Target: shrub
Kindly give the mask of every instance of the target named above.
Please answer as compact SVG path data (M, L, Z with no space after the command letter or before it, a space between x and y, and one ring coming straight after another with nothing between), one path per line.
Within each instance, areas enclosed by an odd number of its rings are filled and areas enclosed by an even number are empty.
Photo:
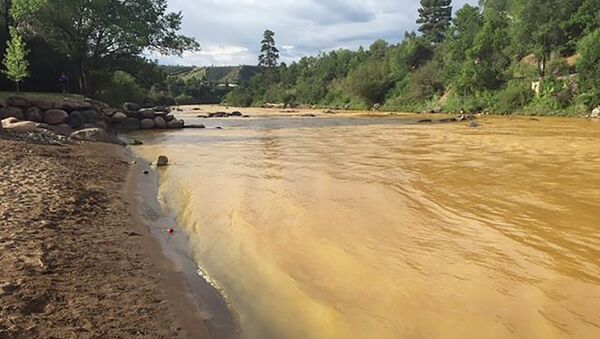
M577 66L577 70L579 74L579 84L582 95L580 99L590 110L600 106L600 29L596 29L579 43L578 50L581 56Z
M532 101L534 94L527 82L521 81L509 82L508 86L497 94L496 103L493 108L495 113L504 114L510 114L526 106Z

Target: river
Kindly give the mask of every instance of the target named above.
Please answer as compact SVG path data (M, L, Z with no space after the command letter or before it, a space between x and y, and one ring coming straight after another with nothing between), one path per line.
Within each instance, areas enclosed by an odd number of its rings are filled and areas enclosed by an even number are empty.
M160 197L166 211L174 214L189 240L194 260L222 291L238 317L244 339L292 338L600 338L600 123L576 119L540 119L492 117L481 118L479 128L469 128L464 124L415 124L416 117L384 116L257 117L246 119L195 119L187 112L188 123L205 123L209 129L135 133L145 145L134 148L136 154L152 162L160 153L169 156L172 166L160 171Z

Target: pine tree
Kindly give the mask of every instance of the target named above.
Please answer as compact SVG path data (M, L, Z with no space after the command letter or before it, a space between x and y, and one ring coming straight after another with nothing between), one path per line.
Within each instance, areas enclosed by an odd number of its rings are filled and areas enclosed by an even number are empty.
M275 42L274 37L275 33L267 29L264 33L263 39L261 42L262 46L261 51L259 58L259 66L271 68L277 67L279 56L279 50L275 46Z
M20 82L29 76L29 63L27 59L29 52L25 44L17 30L11 27L10 33L11 39L8 43L8 45L3 63L5 67L4 73L10 80L15 81L17 93L20 89Z
M444 41L445 35L452 18L452 11L451 0L421 0L421 7L418 11L419 15L417 22L420 26L419 31L422 32L425 38L434 44L438 44Z

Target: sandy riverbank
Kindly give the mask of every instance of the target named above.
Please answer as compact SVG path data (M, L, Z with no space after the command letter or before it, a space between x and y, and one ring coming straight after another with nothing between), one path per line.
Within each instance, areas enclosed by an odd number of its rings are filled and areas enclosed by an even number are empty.
M104 144L50 146L0 139L0 257L0 338L97 338L137 337L152 338L212 338L210 330L186 296L186 287L177 270L162 254L157 242L142 224L136 223L132 216L128 178L132 164L124 149Z

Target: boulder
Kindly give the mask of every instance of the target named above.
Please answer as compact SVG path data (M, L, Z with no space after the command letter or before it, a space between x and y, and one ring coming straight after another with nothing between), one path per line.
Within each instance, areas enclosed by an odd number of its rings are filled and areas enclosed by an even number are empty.
M98 128L100 128L106 130L108 129L108 124L104 121L97 121L94 125Z
M103 110L102 108L102 112L105 116L109 117L112 117L114 114L118 112L116 109L112 108L104 108Z
M67 121L67 122L72 128L76 129L82 127L82 125L86 122L81 112L79 111L74 111L69 114Z
M83 100L87 102L88 102L92 107L98 111L102 111L105 109L109 109L110 107L109 105L101 101L88 98L87 98Z
M112 115L110 119L112 123L119 123L127 119L127 115L125 113L119 112L117 112Z
M144 109L139 111L141 118L146 119L154 119L156 116L156 114L154 110L152 109Z
M169 161L169 160L166 156L162 155L158 157L156 164L157 167L163 167L168 165Z
M231 113L230 116L233 117L242 117L243 115L242 113L238 111L235 111Z
M169 114L164 117L165 121L169 122L175 120L175 117L172 115Z
M140 110L142 108L138 104L130 102L127 102L123 104L123 110L132 112L136 112Z
M25 98L21 97L13 96L15 97L10 97L6 100L6 104L9 106L17 107L22 108L27 108L32 106L31 102Z
M43 122L48 124L51 125L57 125L62 124L66 122L69 116L69 114L65 111L61 109L52 109L43 113Z
M32 106L38 107L43 111L49 110L54 108L54 102L50 100L40 99L31 99L30 102Z
M22 109L18 107L3 107L5 108L0 108L0 120L12 117L16 118L19 120L25 120L25 116Z
M168 123L168 128L171 129L180 129L185 127L185 124L183 120L178 120L176 119L169 122Z
M168 107L164 106L158 106L154 108L154 110L155 112L170 113L170 109Z
M141 128L144 129L152 129L156 126L154 120L152 119L142 119L140 122Z
M164 129L167 128L167 124L166 120L162 117L159 116L154 119L154 121L156 128L160 129Z
M78 110L86 110L92 108L92 105L88 102L80 100L65 99L62 101L57 102L53 105L56 109L60 109L64 111L70 112Z
M103 114L96 110L85 110L80 112L85 121L86 122L91 123L95 123L102 119L103 118Z
M141 127L140 121L137 119L133 118L129 117L131 118L127 118L116 126L120 129L131 130L139 130Z
M40 122L44 121L43 120L43 113L41 109L37 107L33 106L28 108L25 111L25 119L29 121Z
M105 130L100 128L89 128L77 131L70 134L69 139L77 141L83 141L98 142L114 144L123 145L127 145L117 137L109 133Z
M598 107L592 111L589 117L592 118L596 119L600 118L600 107Z
M29 121L20 121L13 117L2 120L1 125L4 130L15 132L32 132L37 129L39 124L35 122Z

